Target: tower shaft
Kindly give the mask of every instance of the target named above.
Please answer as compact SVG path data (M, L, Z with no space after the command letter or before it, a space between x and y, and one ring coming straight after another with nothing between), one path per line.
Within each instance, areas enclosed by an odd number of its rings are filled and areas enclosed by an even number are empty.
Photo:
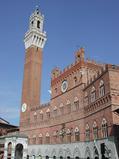
M42 63L42 49L35 46L33 46L29 47L26 51L25 63L24 68L24 77L23 81L22 98L22 103L27 103L27 105L32 105L30 106L35 107L39 105L40 103L40 97L41 83L41 79Z
M39 11L38 9L34 11L30 17L29 22L29 28L25 35L24 41L25 45L25 55L24 74L23 80L22 95L21 104L20 123L20 131L23 131L24 127L27 127L31 121L31 117L30 116L31 110L35 108L40 105L40 99L41 85L41 81L42 63L42 51L44 47L46 39L46 32L43 31L43 27L44 17Z

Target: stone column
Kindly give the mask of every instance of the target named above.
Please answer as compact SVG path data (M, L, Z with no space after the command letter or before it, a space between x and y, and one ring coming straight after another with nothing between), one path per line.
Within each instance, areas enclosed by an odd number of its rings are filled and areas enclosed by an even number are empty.
M4 159L7 159L7 144L5 142L4 153Z
M16 146L14 142L12 142L12 150L11 155L11 159L14 159L15 157L15 146Z
M23 159L26 158L27 158L27 148L24 148L23 151Z

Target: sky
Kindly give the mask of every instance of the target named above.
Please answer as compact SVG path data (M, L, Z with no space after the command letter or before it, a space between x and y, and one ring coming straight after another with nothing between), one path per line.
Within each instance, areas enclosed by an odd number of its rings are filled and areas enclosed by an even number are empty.
M85 47L85 54L86 58L94 59L99 62L106 63L119 64L119 0L1 0L0 3L0 117L8 121L12 124L19 125L19 116L20 112L21 100L22 85L24 64L25 50L23 41L25 32L28 30L29 22L29 17L35 9L36 5L39 5L40 11L45 17L44 25L44 29L47 33L47 41L43 51L42 81L41 99L42 103L50 102L50 95L48 91L50 88L51 76L51 72L53 68L57 66L63 69L68 65L74 62L75 58L75 52L81 47Z

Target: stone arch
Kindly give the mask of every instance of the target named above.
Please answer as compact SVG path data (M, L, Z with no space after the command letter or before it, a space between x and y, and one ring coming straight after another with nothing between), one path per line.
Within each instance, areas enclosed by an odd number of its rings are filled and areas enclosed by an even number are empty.
M41 155L41 149L39 148L37 152L37 156Z
M91 91L92 92L94 92L96 90L94 86L92 86Z
M49 157L50 156L46 155L46 159L49 159Z
M50 110L49 107L46 111L46 113L50 113Z
M62 102L59 107L63 107L64 106Z
M73 154L73 158L76 159L77 158L78 159L78 156L80 159L81 155L80 151L78 147L77 146L74 150Z
M66 105L71 104L70 100L67 100Z
M90 140L90 127L88 123L87 123L85 127L85 136L86 140Z
M99 96L101 97L105 95L105 85L103 80L100 80L99 87Z
M12 142L9 142L7 148L7 154L8 158L11 158L12 152Z
M35 150L33 148L30 153L30 157L31 156L35 155Z
M67 156L67 159L71 159L71 156Z
M91 159L91 152L89 148L90 147L86 147L85 156L86 159Z
M43 114L43 111L41 109L40 114Z
M49 133L47 131L46 136L46 137L50 137Z
M15 148L15 158L18 159L22 159L23 155L23 145L20 143L18 143Z
M37 115L37 112L34 112L34 116Z
M45 152L45 156L49 156L50 154L48 149L46 149Z
M75 127L74 132L75 139L76 143L78 141L80 141L80 132L78 127Z
M102 80L100 80L99 86L100 86L104 85L104 81Z
M76 126L74 132L77 133L75 132L79 132L79 128L77 127Z
M56 105L53 109L54 111L58 109L57 108Z
M51 155L52 158L56 158L53 156L56 156L56 151L57 150L53 149Z
M43 137L42 132L41 134L40 132L39 137Z
M77 96L76 95L74 98L74 102L80 101L79 100Z
M98 150L96 146L94 146L93 151L93 153L94 159L99 159L99 154Z
M93 136L94 140L98 138L98 125L96 121L94 121L93 124Z
M106 119L104 118L103 117L101 125L102 133L102 137L107 137L108 135L108 123Z
M86 91L84 94L84 97L87 97L88 95L88 93Z
M71 151L68 147L66 150L66 154L64 155L68 158L69 156L71 159Z
M62 148L60 148L58 153L58 157L61 158L65 157L65 156L64 152Z
M63 156L58 157L61 159L63 159Z
M70 128L69 130L68 128L66 131L66 134L70 134L71 132Z
M53 159L56 159L56 156L53 156Z

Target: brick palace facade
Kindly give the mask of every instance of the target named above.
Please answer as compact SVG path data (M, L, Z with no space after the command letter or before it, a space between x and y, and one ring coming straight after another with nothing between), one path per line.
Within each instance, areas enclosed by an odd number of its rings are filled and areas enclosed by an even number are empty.
M28 136L28 153L27 158L33 158L37 157L41 158L59 158L61 159L66 158L68 159L72 158L79 159L83 158L88 159L103 159L105 158L118 159L119 145L119 66L108 64L98 64L96 61L86 60L84 48L80 48L75 54L75 61L62 71L58 67L54 68L51 74L51 99L49 103L41 104L40 99L42 61L43 48L47 39L43 27L44 17L37 8L30 17L29 24L29 29L25 36L24 42L26 51L25 56L24 73L22 93L22 99L20 117L20 133Z

